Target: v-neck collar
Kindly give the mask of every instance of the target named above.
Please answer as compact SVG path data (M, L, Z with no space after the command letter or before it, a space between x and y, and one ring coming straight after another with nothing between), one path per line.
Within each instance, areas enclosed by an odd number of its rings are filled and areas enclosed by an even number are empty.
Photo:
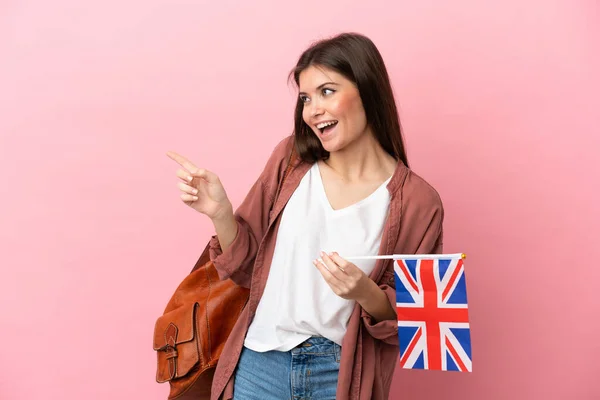
M319 193L319 197L321 200L328 213L337 214L337 215L346 213L356 208L371 202L375 196L391 181L391 176L388 178L373 191L370 194L354 203L339 209L334 209L327 196L319 164L317 161L312 167L312 171L314 174L315 184Z

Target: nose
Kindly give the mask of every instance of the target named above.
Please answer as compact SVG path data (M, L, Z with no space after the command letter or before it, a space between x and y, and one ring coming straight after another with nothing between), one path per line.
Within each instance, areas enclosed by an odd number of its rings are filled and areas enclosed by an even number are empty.
M313 99L310 103L310 113L311 117L315 117L323 114L323 109L321 104L319 100L315 99Z

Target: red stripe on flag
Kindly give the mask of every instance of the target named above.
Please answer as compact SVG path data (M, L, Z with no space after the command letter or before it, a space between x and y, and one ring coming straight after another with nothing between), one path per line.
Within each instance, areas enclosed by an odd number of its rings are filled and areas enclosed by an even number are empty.
M463 371L467 371L467 367L466 366L462 361L452 344L446 336L445 344L455 361L460 371L465 372Z
M465 308L461 309L429 308L427 309L415 307L408 307L396 306L399 321L420 321L428 323L438 323L442 322L468 323L468 309Z
M405 265L404 265L403 261L399 260L397 263L403 272L415 292L419 293L419 290L416 284L412 278L412 276Z
M463 262L460 258L451 278L450 279L442 295L442 301L446 301L446 298L448 294L453 286L455 281L461 270L461 269Z
M401 367L403 368L416 345L418 341L422 334L422 329L423 328L419 327L403 356L400 361Z
M437 310L437 288L435 278L433 272L433 260L422 260L420 264L420 272L421 282L424 290L423 297L425 310ZM428 358L429 369L440 370L441 368L441 352L440 329L439 322L427 321L426 322Z

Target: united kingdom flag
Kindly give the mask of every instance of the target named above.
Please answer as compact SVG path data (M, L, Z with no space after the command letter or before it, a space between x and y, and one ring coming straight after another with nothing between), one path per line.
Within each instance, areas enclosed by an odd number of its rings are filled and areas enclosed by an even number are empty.
M413 256L404 258L400 256L394 257L398 322L398 333L400 348L400 366L406 369L423 369L453 371L472 371L471 343L467 301L466 284L463 261L463 256L459 255Z

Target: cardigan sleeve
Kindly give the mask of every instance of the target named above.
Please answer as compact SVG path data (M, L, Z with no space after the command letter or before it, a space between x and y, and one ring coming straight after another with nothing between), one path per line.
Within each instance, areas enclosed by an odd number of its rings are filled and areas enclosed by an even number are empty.
M440 202L433 207L430 207L431 213L431 217L425 220L430 222L416 224L426 227L424 234L422 235L414 254L441 254L443 251L443 219L444 213L442 204ZM373 317L363 309L361 315L365 327L369 334L376 339L384 341L385 343L398 346L398 327L397 320L374 321ZM396 296L394 270L394 263L392 260L388 265L379 284L379 288L385 292L392 307L396 311ZM421 231L416 225L414 231L418 232Z
M209 245L209 253L221 280L230 278L238 285L249 288L251 280L254 262L259 245L268 228L270 213L277 190L280 178L287 165L287 157L293 143L293 139L290 135L276 146L261 174L237 209L234 214L238 229L235 239L227 249L223 251L216 235L212 236Z

